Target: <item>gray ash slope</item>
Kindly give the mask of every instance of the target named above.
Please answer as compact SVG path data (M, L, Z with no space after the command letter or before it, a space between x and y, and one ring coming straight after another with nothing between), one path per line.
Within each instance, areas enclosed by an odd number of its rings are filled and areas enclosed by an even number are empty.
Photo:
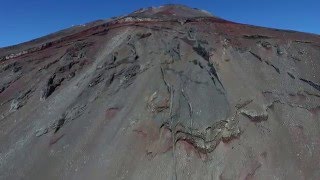
M317 35L251 26L227 21L199 10L177 5L168 5L157 8L142 9L123 17L98 21L69 29L35 40L14 46L0 49L0 179L270 179L317 179L320 175L320 76L320 37Z

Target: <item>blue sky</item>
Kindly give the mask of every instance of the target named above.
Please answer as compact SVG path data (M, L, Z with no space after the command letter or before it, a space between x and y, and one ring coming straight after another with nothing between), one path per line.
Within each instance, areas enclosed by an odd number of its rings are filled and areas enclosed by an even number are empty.
M95 20L108 18L113 16L117 16L129 13L142 7L157 6L165 4L183 4L188 6L206 10L219 17L237 22L275 28L287 29L320 34L320 0L224 0L112 0L19 0L0 0L1 7L0 16L0 47L13 45L40 37L74 25L86 23Z

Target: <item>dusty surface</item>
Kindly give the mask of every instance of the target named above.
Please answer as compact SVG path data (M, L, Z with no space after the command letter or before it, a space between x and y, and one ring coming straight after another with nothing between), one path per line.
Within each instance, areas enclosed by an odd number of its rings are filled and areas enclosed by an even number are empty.
M98 21L69 29L24 44L0 49L0 179L186 179L319 179L320 172L320 37L316 35L237 24L210 15L206 12L181 6L165 6L157 8L142 9L124 17Z

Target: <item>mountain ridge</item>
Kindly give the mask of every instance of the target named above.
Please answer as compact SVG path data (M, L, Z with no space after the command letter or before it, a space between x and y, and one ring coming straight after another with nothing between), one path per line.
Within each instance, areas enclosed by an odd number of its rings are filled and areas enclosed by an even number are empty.
M128 14L124 16L114 17L107 19L102 19L91 22L86 23L82 25L78 25L68 28L60 30L54 33L49 34L29 41L23 42L18 44L0 48L0 53L3 51L7 51L13 48L16 48L22 45L32 43L35 41L40 41L44 38L48 38L52 36L56 35L56 33L62 33L66 31L70 31L73 29L81 27L85 27L89 26L89 28L92 28L96 26L103 25L103 24L111 21L115 21L120 18L131 17L129 16L135 17L136 13L142 10L147 11L145 10L161 9L159 8L170 7L183 7L191 10L202 11L204 11L196 8L190 8L187 6L180 4L166 4L166 5L155 7L141 8L141 9ZM222 18L217 18L222 20L227 22L234 23L242 25L247 25L252 26L258 28L265 28L267 29L279 31L296 33L300 33L312 35L319 37L319 35L317 34L310 33L297 31L293 30L288 30L273 28L266 27L253 25L240 23L230 21L222 19ZM204 17L211 17L216 18L218 17L213 16L208 12L203 12L209 14L206 16L201 16ZM176 17L175 17L173 18L180 19ZM80 30L77 31L81 31L81 28Z

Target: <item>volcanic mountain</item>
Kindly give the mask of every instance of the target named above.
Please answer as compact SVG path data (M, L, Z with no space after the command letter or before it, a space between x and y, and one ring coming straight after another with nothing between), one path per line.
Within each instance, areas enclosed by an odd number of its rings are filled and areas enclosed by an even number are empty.
M162 7L141 9L128 15L77 26L21 44L0 49L0 179L152 179L319 179L320 172L320 35L245 25L225 20L200 10L178 5L167 5Z

